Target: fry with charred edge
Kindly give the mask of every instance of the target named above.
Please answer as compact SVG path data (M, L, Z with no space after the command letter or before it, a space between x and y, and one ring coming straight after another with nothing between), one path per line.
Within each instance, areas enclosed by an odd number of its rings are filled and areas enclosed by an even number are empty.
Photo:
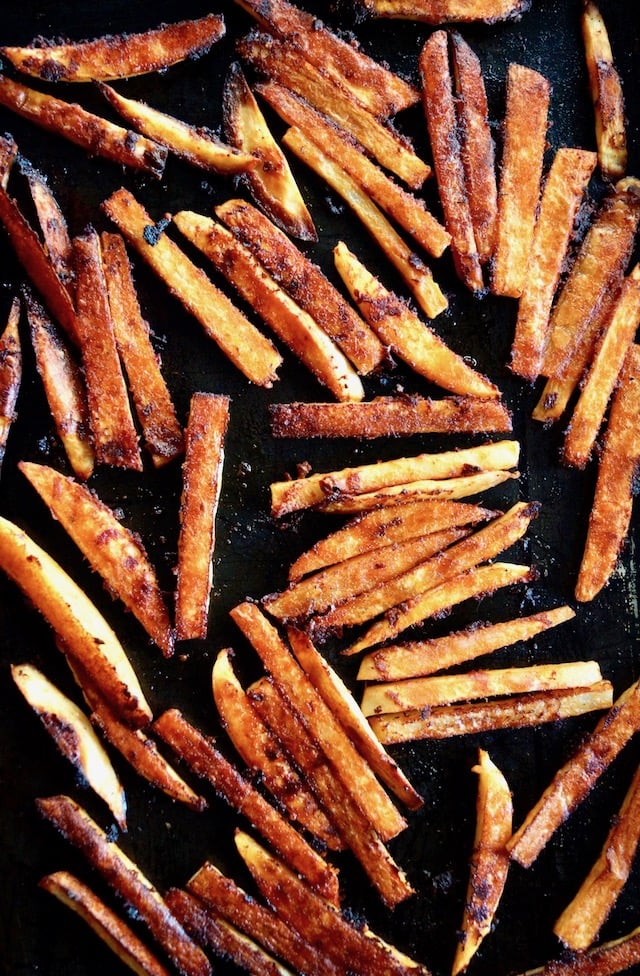
M624 280L604 331L599 341L590 367L584 381L565 436L562 459L569 465L584 468L590 458L612 394L617 383L628 352L640 323L640 265L636 265L630 275Z
M553 835L569 817L590 792L600 777L640 727L640 682L635 682L624 691L611 708L600 720L593 732L586 737L571 758L556 774L551 783L531 810L520 827L511 838L508 845L511 857L525 867L530 866Z
M610 682L604 681L585 689L579 688L511 696L505 699L438 706L428 710L418 710L371 717L370 722L373 730L383 744L388 745L425 739L441 739L496 730L534 726L609 708L612 702L612 687Z
M531 7L531 0L416 0L364 0L365 9L375 17L381 17L421 21L435 25L454 22L470 23L476 21L482 21L490 24L501 20L518 19Z
M538 634L573 618L576 614L569 606L563 606L555 609L494 624L475 621L469 628L440 637L385 647L364 656L361 661L357 677L361 680L389 681L431 674L472 660L501 648L532 638Z
M501 562L479 566L451 577L423 592L409 598L404 605L391 608L382 619L374 623L364 635L343 651L347 656L393 639L406 628L422 622L445 612L455 605L470 599L488 596L500 588L525 583L536 577L530 566ZM341 619L351 608L346 604L332 615L318 618L312 622L314 629L321 633L328 628L342 627ZM375 615L377 607L356 607L359 617L366 615L368 619Z
M184 465L179 520L178 557L175 618L177 640L203 639L207 636L209 610L213 580L213 562L216 538L216 517L221 493L225 440L229 417L230 400L228 396L196 392L191 399L186 435L186 453Z
M410 678L373 684L366 687L363 696L361 706L363 713L367 716L384 713L395 712L477 699L578 687L587 687L602 680L598 664L593 661L546 665L540 664L488 670L477 670L461 674Z
M258 161L258 165L247 170L244 181L255 199L273 222L292 236L307 241L318 241L318 236L314 223L286 158L272 134L238 62L233 62L230 67L225 80L223 95L223 121L226 138L236 149L249 153Z
M318 805L312 793L303 782L284 752L277 736L264 724L235 674L231 659L233 651L226 649L219 652L214 663L212 674L212 691L222 724L236 750L252 772L259 774L261 783L287 811L291 819L299 823L331 849L341 849L343 845L334 828Z
M210 976L211 969L209 962L201 951L192 941L172 914L157 890L116 843L110 840L102 830L77 803L67 796L60 795L36 800L38 811L71 843L78 848L123 900L145 923L156 940L167 953L182 976Z
M541 189L541 181L546 140L551 89L549 81L538 72L518 64L511 64L508 69L504 131L504 144L498 194L498 214L495 250L492 263L491 290L494 294L519 298L525 286Z
M419 95L414 87L384 66L367 55L351 37L343 39L331 31L314 16L284 0L272 0L267 6L258 0L236 0L241 7L257 19L259 25L273 34L295 42L310 62L320 67L344 86L376 117L385 118L419 102Z
M20 528L4 518L0 518L0 566L23 591L65 644L65 653L78 662L120 718L128 724L139 727L147 724L152 719L152 713L145 699L134 671L118 639L98 610L85 594L57 563Z
M246 817L249 821L279 853L323 898L335 903L339 901L337 873L320 855L315 852L291 824L219 753L213 741L187 722L178 709L168 709L155 721L154 730L196 774L207 780L232 808Z
M295 126L314 142L320 141L327 154L336 160L381 209L389 215L433 257L440 257L450 243L450 235L427 209L424 202L413 194L406 191L380 169L374 162L369 159L355 140L342 128L285 87L274 82L258 84L256 90L289 125Z
M32 89L0 74L0 102L4 107L50 132L68 140L83 149L90 155L102 157L120 165L146 172L158 178L162 175L167 157L167 149L151 140L131 132L101 117L86 111L81 106Z
M92 227L74 239L73 249L76 290L77 324L83 371L86 383L90 423L97 462L138 471L142 471L142 462L122 367L117 349L106 284L98 235Z
M276 371L283 360L270 341L264 337L209 279L164 233L159 233L145 210L126 189L121 188L103 203L103 209L119 228L129 242L165 283L169 290L200 323L206 332L219 346L237 368L251 381L261 386L270 387L277 378Z
M448 37L446 31L436 31L427 40L419 54L419 68L422 85L422 100L433 156L437 185L445 219L445 226L451 237L451 251L458 276L470 291L481 292L485 288L472 222L469 197L466 185L457 115L449 60Z
M518 313L511 355L511 370L531 382L537 378L542 367L543 356L548 334L551 307L562 270L579 206L596 163L596 155L588 151L561 147L556 153L543 188L539 212L534 231L526 278L518 306Z
M23 461L18 464L19 468L44 501L54 519L60 522L95 571L101 575L110 592L119 597L167 657L173 653L173 637L170 619L155 571L139 538L119 521L114 512L99 500L89 489L45 465Z
M46 179L32 166L23 164L22 169L26 176L42 234L47 255L63 285L73 294L72 244L65 217Z
M271 276L317 323L337 344L361 374L371 373L387 359L387 351L375 334L331 283L318 266L306 257L298 247L264 215L249 203L238 199L231 199L215 208L216 215L232 232L243 245L248 248Z
M87 480L93 473L95 458L90 432L86 390L80 369L65 341L62 333L49 318L29 289L23 290L37 370L41 379L56 429L75 475L82 480Z
M470 873L462 921L452 969L452 976L456 976L466 968L483 940L489 934L505 885L510 861L505 846L511 834L513 809L512 798L506 779L484 749L479 749L478 763L471 770L478 775L478 792L476 804L476 824L473 851L470 864Z
M0 470L4 458L9 432L16 415L16 404L22 380L22 352L18 326L20 317L21 305L19 299L15 298L12 303L7 323L3 332L0 336Z
M603 177L610 179L618 179L626 173L628 156L624 99L620 78L615 66L606 26L597 5L591 0L586 0L581 19L582 34L595 118L596 140L599 164Z
M162 70L184 59L198 57L207 52L212 45L225 34L224 20L219 16L210 14L199 19L187 20L136 34L109 35L91 40L57 45L47 43L40 46L2 47L0 53L19 71L47 81L85 82L129 77Z
M581 953L569 953L558 959L553 960L544 966L521 974L521 976L611 976L631 968L640 961L640 926L624 936Z
M224 175L242 173L258 164L257 159L249 153L240 151L221 142L214 133L200 127L192 126L154 108L143 102L124 97L109 86L100 83L100 90L111 106L130 126L162 147L198 167Z
M296 93L351 134L373 158L415 190L419 189L430 174L430 167L416 155L407 139L372 115L341 82L329 76L323 65L317 66L308 61L296 40L281 41L270 35L253 32L238 44L239 53L255 70Z
M363 810L385 842L400 833L406 826L405 820L378 782L370 766L356 750L345 731L298 664L276 629L266 618L256 605L246 602L230 610L231 617L254 648L285 699L289 702L330 762L343 785L356 804Z
M41 888L53 895L85 921L123 963L129 967L137 976L170 976L169 972L141 941L131 928L83 883L67 871L59 871L42 878L38 884Z
M386 346L422 376L443 388L457 394L494 399L500 395L497 387L465 362L463 358L452 351L437 334L422 322L403 300L385 288L382 284L358 259L342 241L334 247L334 264L363 316Z
M13 138L10 134L6 134L0 137L0 187L6 191L8 184L9 178L13 165L18 153L18 147Z
M600 459L594 499L590 515L587 538L575 590L576 599L582 602L592 600L607 582L613 571L629 527L633 507L634 487L640 461L640 442L637 419L640 414L640 347L634 344L629 351L618 389L613 398L602 455Z
M396 796L412 810L418 809L424 802L395 762L382 747L371 731L370 727L350 692L338 674L316 649L307 635L291 628L288 632L289 641L298 662L305 671L328 706L336 716L359 751L367 760L376 774Z
M364 390L361 381L347 359L328 335L318 325L312 317L290 297L267 272L250 250L237 240L233 233L211 218L188 211L180 211L173 219L180 232L206 256L297 357L338 400L360 400L364 398Z
M40 671L30 664L11 665L11 675L16 685L28 703L40 719L59 750L109 808L121 830L126 831L126 801L123 788L104 749L84 712L44 676Z

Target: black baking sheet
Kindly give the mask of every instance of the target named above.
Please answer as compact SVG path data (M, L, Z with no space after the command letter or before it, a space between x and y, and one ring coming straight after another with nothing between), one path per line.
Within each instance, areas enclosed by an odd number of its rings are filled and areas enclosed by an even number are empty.
M53 430L23 325L26 372L0 482L0 513L22 525L64 565L103 610L130 652L156 714L174 704L225 748L210 693L210 670L218 649L234 645L244 677L256 672L255 658L228 619L228 610L245 597L259 597L284 585L289 561L336 523L309 513L278 523L270 519L268 485L304 461L319 470L474 443L478 438L425 436L385 441L274 441L268 433L268 403L329 397L286 352L279 382L269 391L250 387L146 268L135 259L137 285L181 420L186 421L190 396L196 389L230 394L232 402L218 531L209 641L181 645L170 662L149 645L136 623L110 598L16 469L22 458L69 470ZM13 585L0 579L0 968L11 976L114 976L127 971L85 926L36 885L43 874L66 867L106 893L83 859L36 814L33 798L63 792L73 794L106 829L111 824L100 801L79 783L11 682L8 665L30 660L71 695L76 693L49 630ZM372 927L441 976L449 972L462 911L473 832L476 779L471 772L479 746L485 747L510 781L517 825L596 717L590 716L550 726L399 747L393 752L426 801L391 849L418 892L394 913L383 909L358 865L340 861L345 904L365 916ZM477 619L498 620L571 601L593 490L594 464L583 473L569 472L558 463L562 427L545 430L528 419L539 393L511 375L507 368L516 304L506 299L472 299L457 281L447 255L433 265L451 306L436 324L442 335L502 387L522 446L521 479L486 496L491 505L506 506L519 498L540 500L543 511L513 558L529 558L539 567L540 579L529 587L459 608L449 619L423 628L426 634L442 633ZM518 973L547 961L559 951L551 928L598 852L638 760L638 743L631 744L529 871L513 866L493 930L468 970L478 976ZM594 147L593 122L579 32L580 0L537 0L520 22L461 28L482 61L498 141L507 65L515 60L543 72L553 84L549 144ZM171 158L161 181L140 177L93 158L0 109L0 131L12 132L22 154L48 177L75 234L89 224L107 227L98 204L121 184L131 189L155 218L184 207L207 213L215 203L243 190ZM113 757L128 797L129 830L121 845L160 889L183 884L206 857L250 887L232 842L237 819L209 792L210 811L199 815L181 809L143 783L117 756ZM636 518L618 570L607 589L563 627L494 657L496 664L596 658L618 694L640 673ZM211 11L194 0L133 4L125 0L54 3L25 0L2 5L0 41L7 44L28 43L34 36L88 38L107 32L134 31ZM220 128L223 76L252 20L228 1L213 7L225 16L227 35L203 58L118 85L121 90L194 123ZM146 467L143 475L99 469L90 482L99 496L140 533L168 593L173 589L181 465L160 471ZM346 0L334 7L316 3L306 6L336 28L353 32L368 52L417 82L417 57L430 28L412 23L358 21ZM293 161L321 237L307 252L331 274L331 247L342 238L391 286L401 288L379 253L338 199ZM603 0L602 6L625 87L629 120L630 173L640 173L639 89L640 35L635 0ZM601 935L607 939L624 935L640 922L637 866ZM23 275L0 233L0 317L5 316ZM420 379L399 369L367 382L367 393L432 392ZM429 158L420 108L399 115L397 124ZM63 94L101 112L104 104L90 87L69 87ZM325 649L354 689L354 664L335 657L339 644ZM595 180L590 199L595 205L604 188ZM234 966L216 961L216 972L235 972Z

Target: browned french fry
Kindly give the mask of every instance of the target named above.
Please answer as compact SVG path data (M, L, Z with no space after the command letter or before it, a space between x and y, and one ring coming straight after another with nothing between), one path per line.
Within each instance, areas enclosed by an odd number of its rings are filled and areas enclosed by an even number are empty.
M20 338L18 327L20 317L21 305L19 299L15 298L12 303L6 326L0 337L0 470L4 458L9 432L16 415L16 404L22 380L22 354Z
M593 788L599 778L640 727L640 683L635 682L624 691L611 708L600 720L593 732L586 737L571 758L555 775L551 783L531 810L508 844L511 857L526 867L530 866L550 839Z
M138 976L169 976L169 972L142 942L129 926L117 915L82 882L68 872L60 871L41 878L39 886L56 897L65 905L78 914L115 954L124 963Z
M537 211L540 197L543 159L546 142L551 85L539 72L518 64L511 64L508 69L503 151L498 196L498 214L496 244L492 267L491 286L492 293L518 298L523 292L527 276Z
M596 162L596 154L583 150L561 147L556 153L544 184L538 217L535 226L526 277L520 298L511 359L511 370L532 382L540 373L548 332L552 302L559 280L578 209Z
M10 134L6 134L0 137L0 186L6 191L8 184L10 173L18 152L18 148L16 142Z
M232 808L246 817L254 827L307 882L312 887L319 891L323 899L338 903L338 883L336 870L316 853L291 824L219 753L212 740L206 737L187 721L177 709L168 709L154 723L154 730L196 774L207 780Z
M418 710L371 717L370 722L375 733L385 745L424 739L440 739L494 730L527 727L560 720L598 710L610 708L612 701L612 686L607 680L589 688L542 692L494 700L439 706L427 711Z
M518 19L530 8L531 0L417 0L364 0L365 7L373 16L421 21L436 25L453 22L467 23L477 21L492 23L501 20Z
M625 175L628 157L624 98L619 75L616 69L605 22L596 3L591 0L586 0L581 19L582 35L595 117L596 140L600 170L605 178L617 179Z
M64 215L46 179L31 166L23 166L43 237L47 255L63 285L73 294L72 244Z
M362 657L357 677L361 680L389 681L426 675L469 661L500 648L530 639L545 630L573 618L576 614L570 607L565 606L524 617L495 624L476 622L466 629L441 637L384 647Z
M109 35L91 40L57 45L49 43L38 46L13 47L5 46L0 51L19 71L45 80L74 82L117 79L164 69L182 60L203 55L225 32L223 17L210 14L199 19L187 20L137 34Z
M292 299L266 271L252 252L237 240L233 233L211 218L187 211L180 211L173 220L182 234L204 253L270 327L289 347L296 356L338 400L359 400L364 398L364 390L360 379L347 359L332 340L318 325L313 318Z
M78 848L109 884L145 923L158 943L162 946L183 976L211 976L211 966L202 952L188 936L156 889L136 865L115 842L111 840L80 806L68 797L60 795L36 800L37 807L42 816L51 822L69 842Z
M311 261L272 222L249 203L237 199L227 201L215 208L216 214L228 227L243 245L249 248L270 275L317 323L338 345L360 373L369 374L387 359L387 351L375 334L336 289L316 264Z
M213 579L213 563L216 535L215 523L221 490L225 440L229 416L230 397L214 394L196 393L191 396L190 410L186 434L186 454L183 472L183 484L181 497L176 599L176 636L177 640L205 639L208 627L208 617Z
M277 377L276 371L282 360L276 349L212 283L165 234L157 232L150 217L129 191L121 188L103 203L103 209L142 257L163 280L171 292L200 323L208 335L216 342L231 361L249 380L261 386L270 387Z
M544 966L523 974L521 976L612 976L628 969L640 961L640 926L625 936L598 946L583 953L570 953L566 958L554 959Z

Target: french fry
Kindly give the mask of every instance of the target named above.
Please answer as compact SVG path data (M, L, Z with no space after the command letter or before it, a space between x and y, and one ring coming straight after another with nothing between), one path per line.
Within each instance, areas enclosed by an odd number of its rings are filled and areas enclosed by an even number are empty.
M59 871L42 878L39 883L40 887L56 897L63 904L79 915L115 954L124 963L138 976L169 976L169 971L141 941L129 926L117 915L82 882L67 871Z
M259 332L210 280L164 233L154 233L153 220L127 189L122 188L110 196L102 205L105 212L118 227L128 241L165 283L170 291L199 322L207 333L218 345L236 367L251 381L261 386L270 387L277 377L276 372L283 359L270 341Z
M317 323L337 344L361 374L371 373L387 359L387 351L373 332L318 267L310 260L265 216L248 202L237 199L227 201L215 208L216 215L232 232L244 246L248 247L270 275Z
M469 23L477 21L482 21L490 24L500 20L519 19L531 6L530 0L420 0L413 2L406 0L364 0L365 7L369 13L376 17L381 17L414 20L436 25L453 22Z
M583 741L570 759L558 771L549 785L510 840L508 846L512 858L525 867L529 867L552 837L596 785L598 779L611 764L640 726L640 684L636 681L624 691L594 729Z
M107 754L95 733L87 716L74 702L65 695L34 666L26 663L11 666L11 675L16 685L28 703L40 719L59 750L109 808L121 830L126 831L126 800L124 791Z
M498 194L498 212L496 244L492 267L491 289L494 294L519 298L525 287L540 195L544 152L546 143L551 86L547 79L538 72L519 64L511 64L508 69L503 152Z
M15 298L12 304L6 326L0 337L0 471L4 457L10 429L16 417L16 405L22 381L22 351L18 326L20 317L21 305L19 299Z
M195 392L191 399L186 435L186 451L180 507L180 531L178 541L178 559L175 618L177 640L205 639L208 627L208 617L213 581L213 564L216 536L216 518L222 486L225 440L229 417L229 396Z
M44 501L54 519L61 524L80 549L94 570L99 573L111 593L119 597L167 657L173 653L173 634L168 612L155 572L140 539L119 521L114 512L85 487L48 466L24 461L19 463L19 468Z
M619 75L616 69L606 26L598 6L591 0L586 1L582 13L581 24L585 55L595 116L596 140L600 170L606 179L618 179L625 175L628 157L624 98Z
M552 722L598 710L610 708L612 701L612 686L607 680L585 689L572 689L512 696L508 698L434 707L430 711L418 710L371 717L370 722L373 730L384 745L427 739L441 739L490 731L536 726L543 723Z
M559 959L554 959L544 966L529 971L521 976L610 976L629 969L640 960L640 926L625 936L598 946L582 953L571 953Z
M337 872L304 839L283 815L273 806L219 753L212 740L206 737L187 721L177 709L168 709L154 723L155 731L197 775L207 780L232 808L246 817L254 827L307 882L321 893L322 898L337 903L338 899Z
M231 232L211 218L187 211L180 211L173 219L181 233L207 257L299 359L336 398L342 400L359 400L365 398L362 383L350 363L327 334L320 328L313 318L292 299L265 270L249 249L239 242Z
M65 653L86 672L102 695L122 720L135 727L145 726L151 720L152 714L133 669L117 637L95 606L55 560L18 526L4 518L0 518L0 566L21 589L48 622L65 645Z
M71 843L78 848L117 893L145 923L155 939L167 953L182 976L211 976L211 966L202 952L192 941L172 914L157 890L136 865L115 842L111 840L78 804L69 797L59 795L35 800L38 811Z
M318 237L314 223L287 160L278 143L271 132L238 62L234 62L230 67L226 77L223 95L223 116L226 138L236 149L250 154L258 160L258 165L247 169L244 180L254 198L273 221L291 236L307 241L317 241Z
M201 56L225 33L224 20L219 16L211 14L199 19L187 20L137 34L109 35L91 40L57 45L48 43L40 46L2 47L0 52L19 71L47 81L80 82L123 78L162 70L184 59Z
M334 249L334 261L337 269L364 317L385 345L419 374L443 388L457 394L492 399L500 395L495 385L467 364L464 359L452 351L436 333L423 323L404 301L388 290L358 259L342 241Z
M533 382L540 373L548 332L552 302L560 277L579 206L596 163L596 154L583 150L562 147L556 152L543 188L538 217L535 225L527 273L520 299L511 356L511 369L520 376Z
M0 186L6 191L11 171L18 152L18 148L16 142L10 134L6 134L0 137Z
M440 637L384 647L362 657L357 677L361 680L390 681L427 675L467 662L498 649L529 639L546 630L573 618L576 614L569 606L563 606L551 610L494 624L476 622L466 629Z
M473 850L470 866L470 874L461 926L452 969L452 976L456 976L467 968L481 943L491 930L493 920L504 890L509 866L509 858L506 852L506 843L511 835L513 807L510 789L504 776L484 749L479 749L478 761L472 771L478 774L478 792L476 804L476 825Z
M47 255L63 285L73 294L73 270L72 245L65 217L47 181L34 167L23 164L22 168L25 173L43 237Z

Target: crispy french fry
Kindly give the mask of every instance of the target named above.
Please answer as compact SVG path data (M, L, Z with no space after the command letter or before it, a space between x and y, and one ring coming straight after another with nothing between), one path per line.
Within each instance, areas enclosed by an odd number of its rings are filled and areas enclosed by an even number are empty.
M591 0L586 0L582 14L581 24L585 55L595 116L595 124L599 166L604 177L610 179L617 179L625 175L628 157L624 98L619 75L616 69L606 26L598 6Z
M182 60L199 56L207 52L213 43L222 37L225 31L224 20L219 16L210 14L199 19L187 20L136 34L109 35L91 40L57 45L48 43L40 46L2 47L0 51L19 71L47 81L80 82L123 78L164 69Z
M543 159L546 142L551 85L539 72L518 64L511 64L508 69L507 84L504 144L498 195L498 212L496 244L492 267L491 286L492 293L517 298L523 293L527 276L537 211L540 197Z
M22 168L25 173L43 237L48 257L63 285L73 294L72 244L65 217L46 179L34 167L23 164Z
M476 21L491 23L501 20L518 19L529 9L532 0L417 0L364 0L365 7L373 16L421 21L435 25L453 22L469 23Z
M176 640L205 639L208 627L208 617L213 581L213 562L216 538L216 518L222 486L225 440L229 417L230 398L223 395L195 393L191 399L186 435L186 454L183 472L183 484L181 496L176 599Z
M22 381L22 351L18 327L21 309L21 304L18 298L14 298L12 304L6 326L0 337L0 470L3 462L10 429L16 415L16 405Z
M625 936L598 946L583 953L571 953L566 957L554 959L544 966L529 971L521 976L612 976L628 969L640 961L640 926Z
M277 377L275 372L283 359L269 340L261 334L209 279L165 234L157 232L150 217L129 191L121 188L103 203L103 209L141 256L164 281L170 291L200 323L206 332L219 346L237 368L251 381L261 386L270 387Z
M0 186L6 191L8 184L9 178L13 165L18 153L18 148L16 142L10 134L6 134L0 137Z

